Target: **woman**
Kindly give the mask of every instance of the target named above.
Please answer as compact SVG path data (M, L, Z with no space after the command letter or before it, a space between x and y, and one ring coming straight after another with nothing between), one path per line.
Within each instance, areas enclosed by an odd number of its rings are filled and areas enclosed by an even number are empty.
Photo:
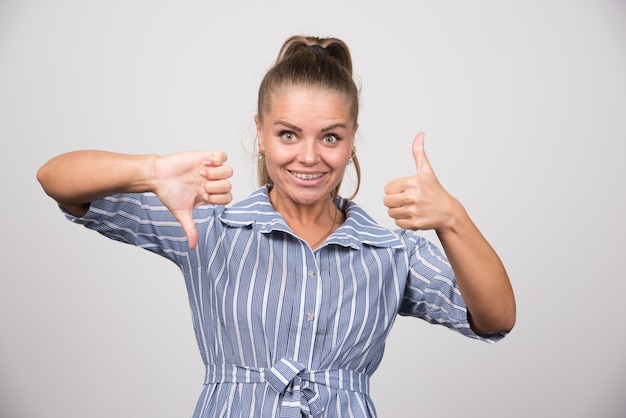
M77 151L55 157L38 170L38 178L46 192L59 203L69 219L115 239L151 250L179 265L185 278L199 347L206 369L206 378L193 417L281 416L376 417L369 393L369 378L380 364L385 340L397 314L414 316L484 341L498 341L515 325L515 302L509 279L499 258L467 215L462 205L440 186L423 150L423 134L416 135L413 145L416 175L388 183L384 202L400 229L394 233L379 226L354 202L337 194L347 166L360 170L354 147L358 116L358 90L353 80L349 48L339 39L295 36L285 41L274 67L269 70L260 86L256 124L258 139L260 188L244 200L227 207L231 200L229 177L233 174L222 152L188 152L161 157L153 155L124 155L101 151ZM413 232L420 229L435 229L446 253Z

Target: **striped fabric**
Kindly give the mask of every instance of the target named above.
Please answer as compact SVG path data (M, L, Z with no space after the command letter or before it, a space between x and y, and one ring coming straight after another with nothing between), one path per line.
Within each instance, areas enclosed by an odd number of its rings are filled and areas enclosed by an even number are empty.
M194 210L194 216L200 239L196 250L189 251L186 238L178 223L157 197L150 193L115 195L92 203L90 211L81 219L65 214L68 218L113 239L141 247L170 259L180 267L186 282L196 338L206 369L206 378L193 418L233 417L376 417L369 393L369 378L380 364L386 338L397 314L414 316L434 324L440 324L469 337L494 342L505 335L482 337L473 333L468 324L466 309L449 263L437 247L410 231L392 232L379 226L352 201L338 199L334 203L347 214L346 221L315 251L295 235L270 203L267 188L262 187L246 199L230 207L206 205Z

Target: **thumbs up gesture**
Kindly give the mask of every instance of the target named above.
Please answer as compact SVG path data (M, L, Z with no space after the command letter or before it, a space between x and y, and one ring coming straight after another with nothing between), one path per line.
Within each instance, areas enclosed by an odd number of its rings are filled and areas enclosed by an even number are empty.
M389 208L388 213L399 227L404 229L419 230L433 229L439 231L452 227L455 212L459 204L441 185L435 175L424 150L424 134L420 133L415 136L412 146L412 151L416 167L416 174L412 176L393 180L386 185L385 190L384 204Z

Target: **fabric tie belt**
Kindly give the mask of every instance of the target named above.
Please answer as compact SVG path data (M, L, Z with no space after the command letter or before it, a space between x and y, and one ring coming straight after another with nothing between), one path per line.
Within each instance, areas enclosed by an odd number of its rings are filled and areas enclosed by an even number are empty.
M270 368L255 368L240 366L232 364L216 365L207 365L205 380L204 384L221 383L266 383L282 396L281 413L280 418L300 418L302 413L307 417L316 417L323 413L325 405L316 389L316 385L322 385L336 389L347 390L369 395L369 376L352 370L342 369L336 369L316 371L306 371L305 366L293 360L283 357Z

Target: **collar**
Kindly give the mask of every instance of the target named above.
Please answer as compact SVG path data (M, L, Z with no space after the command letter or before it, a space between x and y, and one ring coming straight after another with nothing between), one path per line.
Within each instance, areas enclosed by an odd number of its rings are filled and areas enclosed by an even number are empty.
M378 225L367 213L351 200L339 198L334 200L337 207L346 213L346 221L327 238L326 244L336 244L356 249L360 249L363 244L367 245L385 248L401 248L402 243L398 235ZM251 227L262 233L269 233L273 231L280 231L295 235L282 216L275 210L270 201L267 186L262 186L245 199L225 209L219 217L224 224L230 227Z

